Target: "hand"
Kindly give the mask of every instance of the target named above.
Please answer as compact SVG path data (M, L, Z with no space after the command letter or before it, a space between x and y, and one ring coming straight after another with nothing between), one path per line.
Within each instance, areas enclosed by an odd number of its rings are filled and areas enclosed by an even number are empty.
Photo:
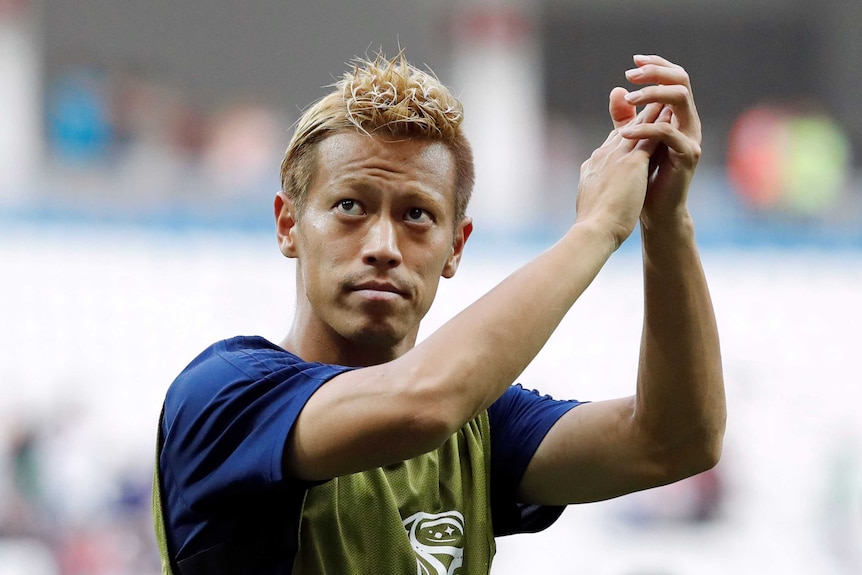
M651 159L649 180L641 219L644 224L676 218L688 215L686 203L689 186L701 154L701 124L694 103L689 76L683 68L656 55L648 56L638 55L633 58L637 67L625 73L630 82L637 84L651 84L633 92L628 92L620 87L611 92L610 113L615 126L624 138L646 139L659 144ZM662 106L663 110L655 122L632 123L636 106Z
M650 159L655 153L659 139L624 137L618 129L614 129L603 143L581 166L577 207L577 223L590 223L611 234L615 249L632 233L642 211L647 187ZM627 106L626 111L631 111L631 116L616 126L634 129L639 134L643 126L652 125L661 119L662 105L653 104L645 107L639 114L635 114L634 106ZM665 112L665 124L669 119L670 111ZM610 105L614 106L613 91Z

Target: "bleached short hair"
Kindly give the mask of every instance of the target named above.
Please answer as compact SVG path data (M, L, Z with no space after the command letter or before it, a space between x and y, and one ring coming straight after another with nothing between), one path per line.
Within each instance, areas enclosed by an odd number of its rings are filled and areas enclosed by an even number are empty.
M448 146L453 155L455 166L455 224L459 223L465 215L474 182L474 166L471 148L461 128L463 109L461 102L431 73L420 70L408 63L402 52L390 60L380 54L373 60L357 58L352 63L352 67L334 86L334 90L309 107L298 120L281 165L281 189L294 200L301 215L315 169L315 146L329 135L350 130L369 136L402 137L440 141Z

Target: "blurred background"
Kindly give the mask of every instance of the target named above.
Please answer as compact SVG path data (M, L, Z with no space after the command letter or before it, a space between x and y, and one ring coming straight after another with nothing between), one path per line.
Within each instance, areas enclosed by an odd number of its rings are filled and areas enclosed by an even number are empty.
M475 146L478 180L471 211L477 226L458 276L446 282L422 329L425 335L547 246L573 221L579 167L610 130L606 98L638 53L659 53L689 71L704 130L704 151L690 200L721 329L729 408L725 455L715 470L671 486L598 504L573 507L546 533L499 539L494 573L673 575L724 573L862 574L862 381L858 368L862 280L862 35L862 3L833 0L690 1L678 0L436 0L232 2L225 0L135 3L100 0L0 0L0 321L0 510L0 575L144 575L159 572L149 508L155 429L162 398L173 377L208 343L240 333L280 340L291 321L294 265L278 254L272 227L272 196L278 188L278 167L294 120L344 72L351 57L404 51L411 62L430 69L465 101L467 132ZM642 312L638 234L615 255L520 381L558 397L596 400L633 392Z

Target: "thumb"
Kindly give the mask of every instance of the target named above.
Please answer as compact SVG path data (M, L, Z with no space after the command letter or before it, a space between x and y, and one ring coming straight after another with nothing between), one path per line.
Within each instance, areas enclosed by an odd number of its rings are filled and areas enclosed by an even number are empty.
M609 101L609 112L615 129L619 128L628 123L636 117L636 108L625 100L625 97L628 92L625 88L620 87L616 87L610 92Z

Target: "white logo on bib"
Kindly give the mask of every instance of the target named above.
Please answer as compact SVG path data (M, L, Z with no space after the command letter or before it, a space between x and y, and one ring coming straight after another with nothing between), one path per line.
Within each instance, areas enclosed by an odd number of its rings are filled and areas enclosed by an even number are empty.
M465 528L463 515L456 510L437 514L418 512L412 515L403 521L403 525L407 530L411 544L417 556L417 575L455 575L463 562L463 543Z

